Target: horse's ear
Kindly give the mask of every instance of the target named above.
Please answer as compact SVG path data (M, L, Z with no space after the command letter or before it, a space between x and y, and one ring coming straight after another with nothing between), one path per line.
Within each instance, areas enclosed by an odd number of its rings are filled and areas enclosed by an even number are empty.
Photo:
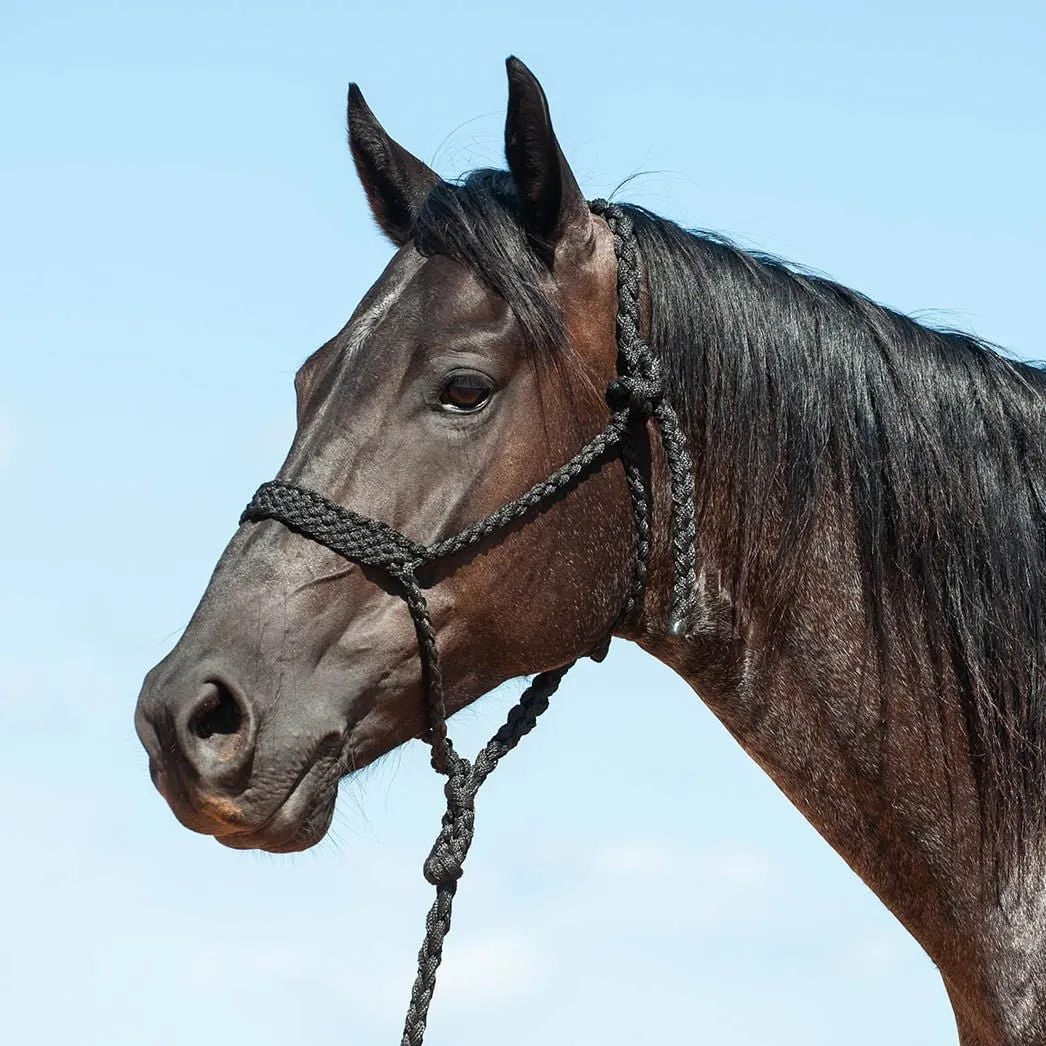
M348 104L348 125L350 149L361 181L377 224L395 245L402 246L412 238L417 214L428 193L441 180L436 173L392 139L372 113L355 83L349 87Z
M590 229L588 206L563 155L553 130L546 96L536 77L518 58L510 57L507 61L509 96L505 135L506 158L516 186L523 223L532 244L551 264L557 244L572 232Z

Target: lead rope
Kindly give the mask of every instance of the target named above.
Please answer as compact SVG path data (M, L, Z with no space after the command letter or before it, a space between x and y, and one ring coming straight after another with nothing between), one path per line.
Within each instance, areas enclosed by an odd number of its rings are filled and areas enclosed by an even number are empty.
M615 447L620 452L630 495L636 539L634 563L628 595L605 640L589 656L598 661L605 657L613 631L642 607L650 552L651 510L649 484L633 444L652 417L659 429L670 475L673 576L668 629L674 635L688 632L696 605L695 538L692 462L675 412L665 399L660 363L640 334L640 256L631 218L621 207L599 199L589 204L593 212L605 219L613 234L618 267L618 377L608 385L607 400L613 414L607 427L564 465L509 504L457 534L427 547L417 544L384 523L348 510L311 490L277 480L262 485L241 517L241 523L272 518L353 562L381 568L398 583L416 630L429 725L424 736L431 749L430 765L447 779L443 789L447 802L438 836L423 866L423 875L437 890L426 920L426 928L400 1046L421 1046L458 883L475 832L475 794L499 762L533 727L574 662L537 675L507 716L507 721L471 762L456 752L447 733L444 694L435 630L428 605L416 576L417 568L472 546L554 496L583 482Z

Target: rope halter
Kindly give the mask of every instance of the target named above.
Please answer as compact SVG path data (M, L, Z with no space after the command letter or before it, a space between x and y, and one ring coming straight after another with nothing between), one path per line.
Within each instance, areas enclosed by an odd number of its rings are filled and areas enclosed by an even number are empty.
M474 834L476 793L497 764L531 730L574 661L536 676L508 715L507 720L472 762L457 753L447 733L443 683L435 633L428 605L416 575L419 568L481 542L561 491L572 490L592 474L592 467L616 449L622 459L630 495L636 540L632 577L626 602L609 632L642 609L650 551L651 510L647 478L640 466L635 441L647 438L646 422L651 419L658 427L670 474L673 577L668 631L686 635L695 609L695 530L692 462L675 412L665 397L660 362L639 332L640 255L631 217L620 206L596 199L589 207L610 226L618 264L617 377L607 385L606 398L612 414L606 427L565 464L510 503L454 535L424 547L384 523L344 508L318 493L280 480L263 483L241 516L241 523L273 519L352 562L381 569L396 582L411 615L417 636L428 722L424 737L431 749L431 766L446 777L444 788L447 804L439 834L423 866L424 877L436 887L400 1046L421 1046L445 937L450 928L452 904ZM609 645L610 633L590 656L601 661Z

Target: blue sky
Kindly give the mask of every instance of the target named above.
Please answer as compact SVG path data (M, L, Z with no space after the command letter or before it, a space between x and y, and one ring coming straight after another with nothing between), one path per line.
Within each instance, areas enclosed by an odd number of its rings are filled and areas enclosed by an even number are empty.
M624 197L827 272L888 304L977 332L1029 359L1041 356L1046 9L1039 3L834 2L504 3L59 3L6 0L0 18L0 468L4 583L0 592L0 912L0 1010L10 1042L170 1045L397 1042L429 891L419 871L439 819L440 791L419 745L409 746L344 786L332 839L303 856L232 853L179 827L150 785L131 719L141 675L174 644L251 492L276 469L293 430L292 373L339 326L390 255L367 213L344 145L344 88L354 78L391 132L445 175L500 161L505 55L516 52L543 78L561 140L585 191L597 196L636 173ZM503 1043L702 1041L732 1046L955 1042L952 1020L934 968L893 919L805 823L677 677L636 650L618 643L604 667L582 666L566 683L545 721L488 784L430 1026L430 1042ZM452 723L461 748L474 749L495 727L520 686L508 685Z

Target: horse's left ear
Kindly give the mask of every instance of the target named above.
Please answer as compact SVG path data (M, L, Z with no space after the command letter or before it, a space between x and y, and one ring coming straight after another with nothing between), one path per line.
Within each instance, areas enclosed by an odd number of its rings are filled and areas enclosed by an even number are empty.
M396 246L402 246L412 238L417 214L427 195L440 181L439 176L422 161L406 150L390 137L371 111L357 85L350 84L348 99L348 123L350 150L377 224Z
M589 208L563 155L553 129L546 96L537 78L518 58L510 57L507 61L509 96L505 135L506 158L516 186L524 227L532 244L551 266L557 244L573 234L587 238L590 222Z

